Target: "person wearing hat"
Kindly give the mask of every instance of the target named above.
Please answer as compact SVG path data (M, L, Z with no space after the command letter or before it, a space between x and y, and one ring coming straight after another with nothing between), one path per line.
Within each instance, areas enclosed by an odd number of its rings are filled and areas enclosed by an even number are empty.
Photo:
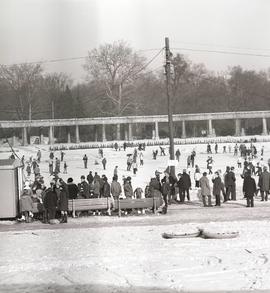
M203 175L199 181L200 182L201 192L203 204L204 207L210 207L212 206L211 201L211 191L209 181L207 177L207 172L203 172ZM208 199L206 203L206 198ZM208 206L207 204L208 201Z
M261 201L266 201L268 200L268 196L270 187L270 174L267 170L267 168L265 165L263 168L263 172L259 175L259 179L258 186L260 187L261 197Z
M254 195L256 191L256 185L255 181L251 176L251 172L247 170L246 175L244 178L243 185L243 191L245 195L247 202L247 207L254 207Z

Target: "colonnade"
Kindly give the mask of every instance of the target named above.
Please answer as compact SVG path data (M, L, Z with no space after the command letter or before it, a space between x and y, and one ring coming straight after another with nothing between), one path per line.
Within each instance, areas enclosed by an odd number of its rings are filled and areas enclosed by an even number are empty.
M133 140L133 123L126 123L128 124L121 123L124 124L124 136L124 140L129 141ZM235 120L235 136L242 136L246 134L244 128L241 128L241 119L237 118ZM152 139L157 140L160 138L159 131L159 121L155 120L152 124ZM207 136L211 137L215 136L215 130L213 127L213 119L207 119ZM54 144L55 139L54 138L54 126L50 124L48 133L49 139L49 144ZM105 142L107 140L106 133L106 125L110 125L107 123L102 123L101 126L102 130L101 131L101 141ZM189 120L181 120L181 138L187 138L186 131L186 122ZM267 135L268 133L267 121L266 118L262 118L262 135ZM75 142L80 144L80 133L79 124L75 124ZM27 127L22 127L22 144L27 146ZM121 125L119 122L116 126L116 139L114 140L119 140L123 139L121 136ZM94 135L95 141L98 141L99 136L98 133L98 123L95 127L95 133ZM67 133L67 142L70 143L71 139L70 128ZM42 132L40 135L40 143L44 143L44 136ZM13 145L15 142L15 136L13 136L12 141ZM142 125L147 123L141 122ZM112 124L114 124L112 120Z

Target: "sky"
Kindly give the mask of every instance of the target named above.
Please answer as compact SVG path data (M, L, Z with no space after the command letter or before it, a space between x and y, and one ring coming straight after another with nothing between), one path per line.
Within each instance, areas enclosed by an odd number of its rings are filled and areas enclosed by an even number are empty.
M150 59L163 47L165 37L169 37L172 54L182 53L195 63L204 63L207 68L218 73L225 72L228 67L239 65L246 69L258 70L270 68L270 0L264 0L0 0L0 64L10 65L16 63L30 62L87 56L87 52L105 43L110 43L120 40L125 40L134 50ZM77 59L68 61L44 63L45 70L49 72L66 72L77 82L83 81L86 74L82 66L84 59ZM150 65L151 69L161 68L163 64L163 58L159 57ZM228 52L244 53L267 56L234 55ZM224 51L229 53L204 52L201 50L212 51Z

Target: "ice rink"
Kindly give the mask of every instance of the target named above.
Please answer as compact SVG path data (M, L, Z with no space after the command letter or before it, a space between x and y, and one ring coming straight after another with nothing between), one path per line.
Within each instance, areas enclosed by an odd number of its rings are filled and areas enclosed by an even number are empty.
M213 171L221 169L224 173L227 165L235 166L237 181L237 202L224 204L220 207L203 208L197 197L197 190L191 189L191 203L183 205L170 205L167 215L144 215L123 217L95 216L70 219L68 224L48 225L38 223L28 224L16 224L8 221L0 222L0 292L210 292L231 292L262 291L269 292L270 288L269 274L270 240L268 235L270 222L268 218L270 211L270 203L260 202L259 196L255 201L255 208L247 209L243 200L241 170L237 168L237 158L231 153L222 153L224 144L219 144L219 153L212 155L214 160ZM136 176L126 170L127 153L133 153L133 148L119 151L103 149L108 162L106 170L102 169L97 149L66 151L64 159L68 165L68 174L59 174L65 180L71 176L77 184L81 175L87 175L89 170L107 175L111 182L114 166L119 165L119 177L131 175L134 189L139 186L144 188L156 170L163 172L168 164L168 147L166 157L158 155L157 160L152 159L152 150L159 147L146 147L144 154L144 165L140 167ZM166 232L182 233L196 231L198 226L211 231L239 231L239 237L234 239L209 239L195 238L166 240L161 237L161 233ZM181 151L180 163L176 168L176 173L181 172L186 166L186 158L195 147L196 153L195 164L198 164L202 171L206 170L206 145L174 146ZM48 172L49 146L30 146L28 147L15 147L19 156L25 155L26 162L30 155L35 158L38 148L42 150L41 172L47 184L51 180ZM263 160L266 165L270 154L270 143L264 143L264 153ZM84 169L82 157L85 153L89 157L88 169ZM0 158L9 157L8 147L2 147ZM262 144L256 143L259 155ZM192 184L194 188L193 168L191 172ZM98 166L94 164L95 160L99 162ZM60 157L59 151L54 155Z

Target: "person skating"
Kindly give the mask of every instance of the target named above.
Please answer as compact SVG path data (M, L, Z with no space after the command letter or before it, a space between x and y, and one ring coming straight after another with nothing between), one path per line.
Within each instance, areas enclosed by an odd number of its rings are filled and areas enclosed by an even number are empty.
M104 157L102 160L103 169L106 170L107 159Z
M83 156L84 168L87 169L87 166L88 158L86 154Z
M194 179L195 181L195 189L197 189L201 186L199 186L199 181L202 176L200 172L200 170L197 164L195 167Z
M179 163L180 160L180 156L181 154L179 149L178 148L175 154L176 158Z
M209 175L214 173L212 171L213 165L213 160L211 156L209 156L206 162L207 162L207 168L209 172Z

